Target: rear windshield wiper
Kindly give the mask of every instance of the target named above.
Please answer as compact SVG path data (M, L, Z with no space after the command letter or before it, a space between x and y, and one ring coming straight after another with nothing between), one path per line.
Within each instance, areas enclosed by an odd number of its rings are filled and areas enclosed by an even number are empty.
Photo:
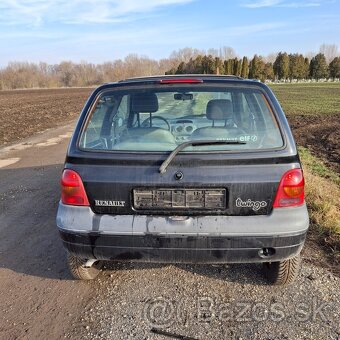
M165 173L168 166L178 153L189 146L193 146L193 147L197 146L216 145L222 144L220 145L233 145L246 144L246 142L242 141L237 141L217 140L191 140L193 141L188 141L181 144L176 147L169 155L166 159L161 165L159 169L159 171L161 174Z

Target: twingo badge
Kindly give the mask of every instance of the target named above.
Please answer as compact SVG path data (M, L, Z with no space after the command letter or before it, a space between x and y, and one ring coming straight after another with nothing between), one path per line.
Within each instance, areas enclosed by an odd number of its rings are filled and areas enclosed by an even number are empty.
M125 201L120 201L102 200L95 200L95 206L110 207L124 207L125 205Z
M250 199L246 199L248 200L244 201L240 198L237 198L236 201L236 207L248 208L252 208L253 211L258 211L258 210L267 206L267 202L265 201L253 201Z

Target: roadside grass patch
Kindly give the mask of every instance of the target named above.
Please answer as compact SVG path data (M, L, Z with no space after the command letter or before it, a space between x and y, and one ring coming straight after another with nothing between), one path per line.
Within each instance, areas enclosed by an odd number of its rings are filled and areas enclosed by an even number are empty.
M312 229L317 232L319 239L324 244L330 248L336 262L340 260L340 198L339 177L336 173L329 169L318 159L310 154L308 150L303 148L299 148L304 171L304 173L306 184L306 200L309 211Z
M328 179L336 184L340 185L340 176L329 168L318 158L312 155L310 151L307 148L303 147L298 147L299 153L300 156L303 161L303 164L308 167L308 169L312 174Z

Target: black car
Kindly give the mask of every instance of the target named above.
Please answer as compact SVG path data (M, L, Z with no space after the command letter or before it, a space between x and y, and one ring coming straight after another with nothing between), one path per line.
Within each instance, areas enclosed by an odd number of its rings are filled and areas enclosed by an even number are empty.
M57 223L63 243L69 253L69 266L75 278L94 279L99 272L103 260L178 263L226 263L263 262L265 274L272 284L286 284L292 282L298 274L300 265L300 252L304 243L309 222L304 196L304 179L296 146L284 113L271 90L263 83L231 76L197 75L183 75L136 78L102 85L91 94L81 114L69 146L61 182L62 194L57 215Z

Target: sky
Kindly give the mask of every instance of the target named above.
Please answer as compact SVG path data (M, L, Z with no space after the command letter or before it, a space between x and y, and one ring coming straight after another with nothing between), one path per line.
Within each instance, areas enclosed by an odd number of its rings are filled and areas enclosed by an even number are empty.
M252 56L256 53L265 56L273 52L283 51L305 53L318 51L321 44L336 44L340 47L340 0L228 0L59 0L0 0L0 65L4 66L11 61L21 61L57 63L63 60L82 61L97 63L123 58L131 52L157 59L168 57L172 51L187 47L202 49L217 48L231 46L239 56Z

